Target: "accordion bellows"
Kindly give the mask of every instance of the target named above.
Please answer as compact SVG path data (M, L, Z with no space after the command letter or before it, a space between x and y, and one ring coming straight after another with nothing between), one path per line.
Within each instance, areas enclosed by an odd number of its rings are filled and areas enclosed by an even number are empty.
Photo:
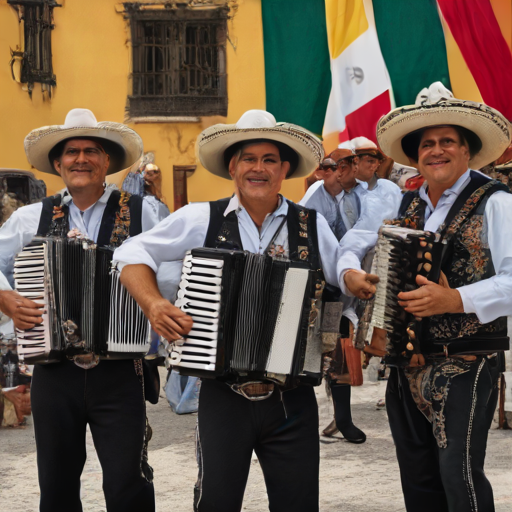
M120 283L118 270L112 268L112 250L98 247L89 241L48 237L37 237L15 257L14 272L15 288L22 296L46 305L42 324L28 330L17 330L18 352L27 363L46 363L58 361L67 356L92 353L104 358L138 358L146 354L149 349L150 324L135 301Z
M234 379L242 378L269 379L281 383L293 378L315 384L321 381L321 341L319 330L321 304L320 300L323 284L321 272L312 270L305 264L275 260L268 256L239 251L199 248L193 250L185 257L180 285L175 305L193 317L193 327L187 336L172 348L170 364L179 368L181 373L213 378Z

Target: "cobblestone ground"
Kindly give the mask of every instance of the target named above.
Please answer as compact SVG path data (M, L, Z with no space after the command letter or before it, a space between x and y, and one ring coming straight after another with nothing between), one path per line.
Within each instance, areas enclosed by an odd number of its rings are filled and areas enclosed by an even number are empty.
M385 410L378 410L375 406L378 399L384 396L385 382L367 382L362 387L353 389L352 410L355 423L367 433L368 441L361 445L354 445L339 439L326 439L321 444L321 512L366 512L374 510L381 512L398 512L404 510L399 481L399 476ZM179 416L172 414L163 395L158 405L149 407L149 416L154 432L150 447L150 464L154 467L157 508L159 512L190 512L192 508L192 490L196 475L194 440L195 415ZM22 430L0 430L0 511L25 512L37 510L38 494L35 448L32 423ZM494 489L497 512L509 512L512 508L512 432L492 429L489 438L486 471ZM90 436L87 437L88 458L82 480L82 496L84 512L100 512L106 510L101 487L101 471ZM268 509L263 478L257 460L253 460L243 508L247 512L261 512ZM321 428L328 424L332 416L332 409L322 388L317 388Z

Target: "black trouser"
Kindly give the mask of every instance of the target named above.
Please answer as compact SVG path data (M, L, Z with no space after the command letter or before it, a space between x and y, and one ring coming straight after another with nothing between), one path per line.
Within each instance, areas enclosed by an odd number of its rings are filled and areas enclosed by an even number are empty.
M80 478L86 458L85 425L89 424L95 446L103 471L103 487L108 512L151 512L155 510L153 485L147 482L141 475L140 465L145 426L145 405L142 394L142 388L132 360L102 361L97 367L85 370L68 361L55 364L35 366L31 393L37 451L39 482L41 493L40 512L81 512L80 491Z
M409 512L471 512L475 511L494 512L492 488L484 473L484 462L487 438L498 396L496 384L499 376L499 371L496 358L489 360L479 357L476 362L469 363L471 370L452 379L444 411L447 448L438 448L432 429L432 425L419 410L413 400L407 380L402 370L392 367L386 394L386 404L390 426L396 448L406 508Z
M243 497L249 472L253 449L258 457L264 475L269 501L269 510L273 512L317 512L319 497L319 450L318 411L314 389L308 386L302 386L282 393L282 399L278 389L266 400L253 402L235 393L225 383L204 379L199 399L197 448L198 452L199 476L195 492L196 510L202 512L239 512L242 507Z

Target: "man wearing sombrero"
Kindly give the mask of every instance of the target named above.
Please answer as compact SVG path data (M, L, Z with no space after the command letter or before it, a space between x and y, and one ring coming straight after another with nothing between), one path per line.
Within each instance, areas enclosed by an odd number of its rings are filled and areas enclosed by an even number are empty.
M89 360L78 358L45 365L35 365L32 386L32 404L37 452L39 482L41 491L40 510L44 512L56 511L77 512L82 510L80 498L80 478L86 458L85 447L86 426L89 425L103 471L103 486L108 511L154 512L155 506L151 472L143 456L146 424L144 396L141 383L133 360L103 361L94 356ZM128 168L140 160L143 148L141 137L127 126L111 122L97 122L91 110L73 109L67 115L64 125L46 126L32 131L25 139L25 149L29 163L42 172L60 175L67 187L63 193L17 210L0 230L0 271L12 282L14 256L37 235L66 236L70 229L74 229L101 246L118 245L129 235L133 236L156 225L160 218L144 200L105 186L105 176ZM16 328L27 329L42 322L40 305L11 291L0 291L0 310L13 319Z
M457 99L438 82L420 92L415 104L394 110L380 120L377 129L378 142L384 152L400 164L412 163L427 181L416 195L409 194L402 203L397 224L440 233L447 244L440 264L443 272L439 285L419 275L416 279L419 289L398 294L399 304L421 321L422 354L413 354L409 367L392 369L387 389L386 404L401 473L402 486L407 510L417 512L430 511L469 512L494 510L492 490L483 470L487 438L497 400L497 379L502 368L503 352L509 348L506 317L512 314L512 227L508 219L512 210L512 197L505 186L475 171L498 158L510 143L512 126L499 112L485 105ZM358 258L377 240L375 234L354 233L344 251L343 267L345 290L366 299L376 290L368 280L376 278L360 272Z
M201 133L197 143L199 159L206 169L216 175L234 181L235 195L225 200L188 205L173 213L150 232L129 241L113 255L124 267L120 278L139 303L156 331L170 341L189 333L193 320L160 296L154 274L163 261L182 261L187 250L202 246L232 248L298 261L320 264L327 282L338 286L337 259L338 243L324 218L315 212L289 202L278 193L284 179L305 177L317 167L323 156L322 144L314 135L296 125L276 122L272 115L265 111L253 110L245 113L235 125L214 125ZM283 512L314 512L318 510L319 446L317 406L313 387L301 386L285 391L269 381L247 386L241 394L236 387L213 379L204 379L200 393L197 442L199 465L199 476L195 491L195 506L198 511L239 512L241 508L253 450L257 453L265 477L271 510Z

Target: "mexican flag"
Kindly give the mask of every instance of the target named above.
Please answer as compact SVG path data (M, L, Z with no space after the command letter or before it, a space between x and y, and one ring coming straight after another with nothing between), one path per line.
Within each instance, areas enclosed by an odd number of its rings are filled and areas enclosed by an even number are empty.
M488 103L512 121L512 1L505 0L262 0L262 14L266 83L266 107L278 120L296 123L324 137L325 151L330 151L342 141L361 135L375 141L375 128L379 118L393 107L413 104L418 91L436 81L441 81L457 98Z

